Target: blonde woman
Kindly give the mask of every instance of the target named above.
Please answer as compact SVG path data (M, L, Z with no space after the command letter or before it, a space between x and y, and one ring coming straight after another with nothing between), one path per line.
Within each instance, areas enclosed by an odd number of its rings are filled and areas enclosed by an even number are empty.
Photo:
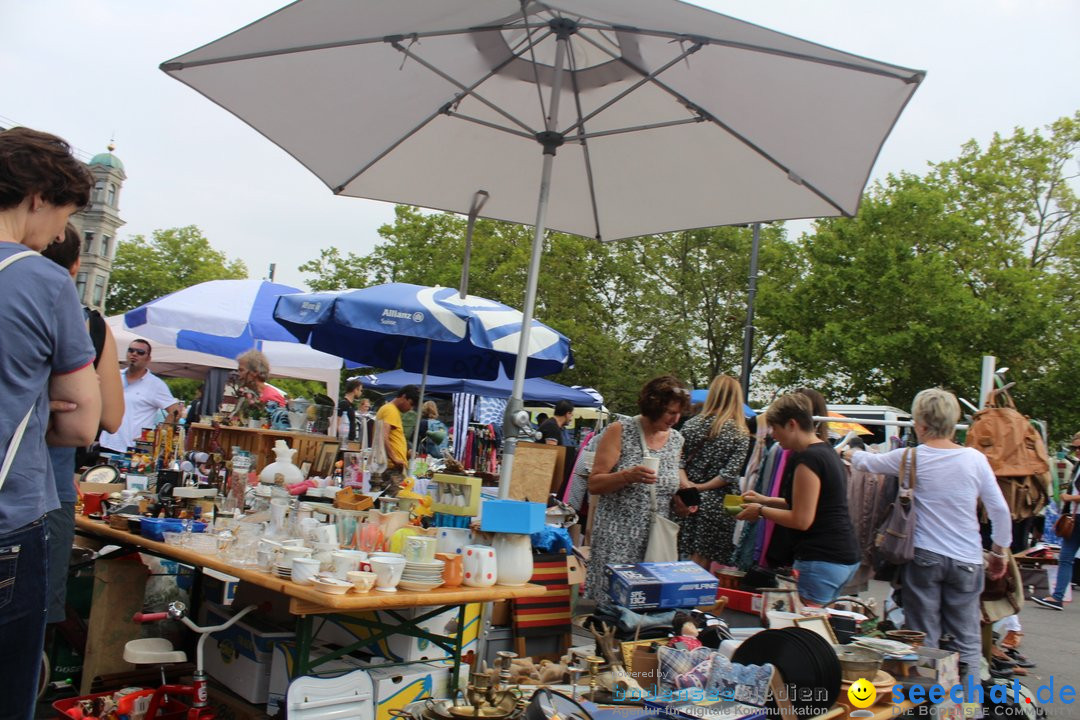
M723 510L723 496L730 492L739 493L738 482L749 448L749 435L743 411L743 395L739 383L728 375L718 375L711 384L701 413L686 421L681 430L685 440L682 457L682 464L690 481L700 492L700 504L696 513L681 520L680 551L707 570L713 560L723 564L729 563L735 547L733 538L735 519Z

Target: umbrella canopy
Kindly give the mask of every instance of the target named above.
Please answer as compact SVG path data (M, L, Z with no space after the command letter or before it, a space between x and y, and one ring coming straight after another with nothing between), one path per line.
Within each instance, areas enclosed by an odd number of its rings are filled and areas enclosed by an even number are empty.
M522 313L503 304L471 295L461 298L456 289L427 287L403 283L391 283L367 288L332 292L301 293L281 296L273 315L280 324L298 339L320 349L366 365L378 367L401 367L410 371L422 371L429 340L431 344L429 372L437 376L489 380L498 379L501 367L513 368L522 326ZM568 338L538 321L533 321L526 372L531 376L552 375L573 365Z
M298 1L235 32L163 64L162 70L229 110L305 165L336 193L467 213L476 189L489 192L483 216L536 225L541 147L558 154L543 224L552 229L607 240L696 227L854 213L879 149L923 77L921 72L835 50L675 0L557 0L523 3L518 0L356 0L352 2ZM562 59L556 45L566 38Z
M836 418L840 420L839 422L829 419L829 425L830 433L835 433L841 436L853 431L858 435L872 435L873 431L870 430L865 426L857 422L850 420L845 416L829 410L827 414L829 418Z
M292 335L273 319L273 309L280 295L299 292L298 288L261 280L242 279L238 280L215 280L197 284L146 303L124 314L124 326L142 337L180 349L233 358L249 349L258 348L264 340L287 344L299 354L310 355L310 348L300 348ZM326 358L326 363L340 367L341 358Z
M604 399L599 395L541 378L529 378L524 383L524 397L526 401L554 404L562 400L570 401L577 407L601 407ZM460 392L489 397L505 398L511 395L512 381L503 372L496 380L486 381L427 376L427 391L447 394ZM420 385L422 375L401 370L395 370L361 377L365 387L379 391L393 390L411 384Z
M708 388L691 389L691 403L696 404L705 402L708 396ZM755 417L757 414L748 404L744 403L743 405L744 415L747 418Z
M514 386L508 409L499 495L507 496L514 450L512 417L520 409L544 233L547 228L608 240L682 229L775 220L854 214L880 148L924 73L846 53L674 0L551 0L543 3L514 0L355 0L351 2L297 1L259 21L161 65L163 70L232 112L304 164L337 193L467 213L479 191L486 192L483 216L534 225Z

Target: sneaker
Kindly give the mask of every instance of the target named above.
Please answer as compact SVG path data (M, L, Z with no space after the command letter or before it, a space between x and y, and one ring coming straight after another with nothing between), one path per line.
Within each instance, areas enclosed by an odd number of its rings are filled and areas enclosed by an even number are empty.
M1061 611L1063 610L1063 602L1051 597L1039 598L1035 597L1031 599L1040 606Z
M1032 662L1025 656L1014 650L1008 650L1004 651L1011 661L1019 667L1026 668L1032 668L1036 667L1036 664Z

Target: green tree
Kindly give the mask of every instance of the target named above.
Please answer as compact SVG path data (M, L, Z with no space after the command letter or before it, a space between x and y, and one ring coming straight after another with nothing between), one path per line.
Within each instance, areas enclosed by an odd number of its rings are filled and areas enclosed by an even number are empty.
M942 384L975 401L978 392L980 355L996 355L1018 383L1015 394L1026 413L1051 419L1052 434L1063 434L1080 420L1080 407L1066 379L1074 377L1080 315L1077 311L1078 206L1070 175L1080 133L1080 113L1053 123L1045 132L1016 129L1010 137L995 136L985 149L969 141L956 159L936 164L924 175L894 174L869 189L856 218L822 220L796 244L804 272L775 317L782 322L777 368L769 375L778 385L813 384L834 401L866 399L906 407L919 389Z
M221 279L242 279L248 277L248 271L241 259L229 260L225 254L214 249L195 225L155 231L149 240L140 235L121 241L117 247L108 289L107 304L110 313L125 312L164 295L205 281Z

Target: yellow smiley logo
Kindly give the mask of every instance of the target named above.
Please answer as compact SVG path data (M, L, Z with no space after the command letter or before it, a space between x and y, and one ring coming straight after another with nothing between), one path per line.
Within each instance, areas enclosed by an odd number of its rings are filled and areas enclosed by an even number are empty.
M848 698L852 705L857 708L866 708L874 704L876 697L876 690L872 684L864 678L860 678L848 688Z

